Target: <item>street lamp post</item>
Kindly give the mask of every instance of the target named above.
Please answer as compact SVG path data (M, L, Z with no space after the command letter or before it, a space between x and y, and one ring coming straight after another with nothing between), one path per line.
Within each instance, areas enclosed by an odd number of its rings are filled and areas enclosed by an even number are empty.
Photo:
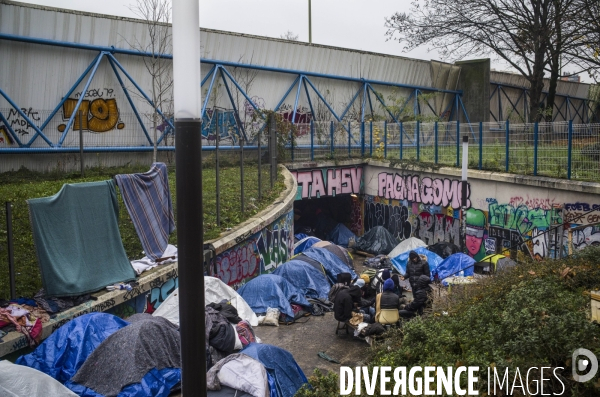
M311 4L311 0L308 0L308 18L309 36L309 43L312 43L312 21Z
M206 395L206 360L205 337L203 226L202 201L201 132L200 53L199 0L174 0L172 5L173 13L172 29L173 45L173 77L176 145L176 172L178 252L179 301L182 367L182 394L188 397Z
M467 248L466 241L466 236L467 226L466 219L467 201L468 191L467 193L468 185L467 177L468 165L468 147L469 139L468 135L464 135L463 138L462 164L462 168L461 199L461 215L462 247L462 251L466 253Z

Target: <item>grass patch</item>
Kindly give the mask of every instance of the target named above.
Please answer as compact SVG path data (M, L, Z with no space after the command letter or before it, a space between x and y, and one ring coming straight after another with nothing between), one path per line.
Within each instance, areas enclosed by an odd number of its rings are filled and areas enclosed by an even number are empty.
M116 174L142 172L148 171L148 167L121 167L117 168L87 169L84 179L77 173L66 174L57 172L45 174L23 170L0 174L0 202L3 208L0 212L0 298L8 298L10 294L8 271L6 217L3 204L7 201L12 202L15 269L15 279L17 296L26 296L31 297L42 287L41 278L34 249L27 199L55 195L65 183L89 182L110 179ZM268 166L262 166L262 199L258 201L258 169L255 164L244 167L245 210L242 214L240 198L241 183L239 165L220 169L221 225L217 226L216 217L215 168L203 168L204 239L209 240L217 237L228 228L232 228L254 215L273 202L284 188L284 177L280 174L274 188L270 189ZM119 193L119 228L125 250L130 260L143 257L141 244ZM175 180L175 169L170 169L169 180L175 215L177 214ZM177 230L170 237L170 244L177 245Z
M600 248L588 247L570 259L526 263L475 284L452 288L449 294L436 298L435 309L423 317L405 323L401 329L394 331L385 342L372 351L369 366L443 366L480 366L480 379L477 385L482 396L487 390L487 367L495 367L503 373L509 367L511 386L517 367L523 376L523 383L528 369L532 367L564 367L558 372L565 389L563 396L600 396L598 376L586 383L576 383L571 376L571 356L574 350L583 347L600 356L600 326L590 321L590 302L589 291L600 288ZM339 382L336 374L315 374L311 379L313 391L304 390L298 395L305 396L339 395ZM544 393L561 394L563 387L553 376L551 381L545 382ZM530 390L535 390L536 385L530 382ZM515 389L515 395L519 395L520 389Z

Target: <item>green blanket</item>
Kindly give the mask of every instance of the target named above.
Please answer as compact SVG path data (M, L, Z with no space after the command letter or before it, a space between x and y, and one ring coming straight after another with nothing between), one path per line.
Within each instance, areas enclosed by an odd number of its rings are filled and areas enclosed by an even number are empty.
M55 196L28 200L34 240L44 288L48 296L75 296L99 290L110 284L133 280L136 276L125 252L118 227L118 204L114 182L110 180L97 182L65 184Z

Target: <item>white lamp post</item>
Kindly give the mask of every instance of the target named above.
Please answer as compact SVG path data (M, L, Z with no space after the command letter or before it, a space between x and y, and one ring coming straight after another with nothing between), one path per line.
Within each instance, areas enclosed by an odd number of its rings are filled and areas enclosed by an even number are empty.
M172 27L173 49L174 106L175 114L177 207L179 299L182 367L182 395L189 396L206 396L206 368L204 290L204 271L201 146L200 42L199 15L199 0L172 0L173 20Z

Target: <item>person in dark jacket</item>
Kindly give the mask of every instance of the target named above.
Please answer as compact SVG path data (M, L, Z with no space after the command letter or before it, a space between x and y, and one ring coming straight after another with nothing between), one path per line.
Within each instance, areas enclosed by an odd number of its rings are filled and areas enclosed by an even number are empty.
M403 318L408 319L422 314L424 309L429 302L430 284L430 277L426 275L420 275L416 281L416 292L413 292L413 301L406 305L404 309L399 311L399 315Z
M396 324L399 319L399 313L400 305L399 296L393 292L394 288L394 283L391 278L384 282L383 288L383 292L377 295L376 302L376 308L375 321L382 324Z
M413 294L416 292L417 288L416 282L418 278L422 275L429 277L431 276L429 266L427 261L422 259L415 251L410 251L409 258L406 269L406 274L405 278L407 278L411 286Z
M334 306L334 317L337 321L346 322L352 318L352 313L357 307L360 304L362 295L361 290L359 286L354 285L349 288L340 290L335 297Z

